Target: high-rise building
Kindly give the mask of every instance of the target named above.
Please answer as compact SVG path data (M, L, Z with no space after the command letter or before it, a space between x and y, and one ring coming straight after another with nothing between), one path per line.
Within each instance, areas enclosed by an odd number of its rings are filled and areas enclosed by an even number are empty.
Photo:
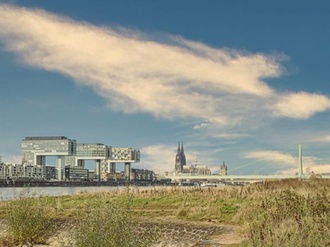
M46 156L67 156L76 154L76 141L63 136L44 136L40 137L27 137L22 140L22 148L23 164L38 165L46 165Z
M95 160L95 178L100 181L100 173L114 173L116 169L115 167L117 162L125 163L125 177L128 181L130 178L131 163L140 161L140 151L129 147L127 148L115 148L99 143L79 143L64 136L43 136L41 137L27 137L22 140L22 164L29 166L40 166L43 172L46 165L46 157L51 156L56 157L56 179L61 180L74 177L72 171L77 171L80 169L85 169L85 160ZM67 169L67 173L65 174L65 167L70 167L73 169Z
M30 166L41 166L42 171L46 165L46 156L56 156L57 178L59 180L63 180L63 174L64 168L67 164L66 163L67 156L68 157L76 155L76 140L71 140L64 136L41 136L37 137L27 137L22 140L22 164Z

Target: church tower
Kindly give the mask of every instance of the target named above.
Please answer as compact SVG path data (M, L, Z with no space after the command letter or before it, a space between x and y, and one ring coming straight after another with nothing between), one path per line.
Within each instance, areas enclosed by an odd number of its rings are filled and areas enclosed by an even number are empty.
M184 153L183 144L182 142L180 147L180 143L178 143L178 148L177 153L175 159L175 173L182 173L183 171L183 166L187 165L186 164L186 158Z
M181 143L181 148L180 152L181 158L181 162L182 166L185 166L186 164L186 158L184 152L183 143Z
M227 166L224 161L223 163L220 167L220 175L223 176L227 176Z

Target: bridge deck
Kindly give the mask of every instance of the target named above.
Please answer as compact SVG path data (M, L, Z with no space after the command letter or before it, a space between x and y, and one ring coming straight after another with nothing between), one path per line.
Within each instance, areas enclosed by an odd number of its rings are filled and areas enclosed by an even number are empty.
M210 180L273 180L280 179L278 180L284 179L288 179L293 178L291 179L299 178L298 176L299 175L229 175L225 176L217 175L170 175L164 177L165 179L178 180L199 180L203 179ZM310 178L312 176L308 175L302 175L300 178L306 179ZM330 175L324 175L326 176L322 176L322 178L330 179Z

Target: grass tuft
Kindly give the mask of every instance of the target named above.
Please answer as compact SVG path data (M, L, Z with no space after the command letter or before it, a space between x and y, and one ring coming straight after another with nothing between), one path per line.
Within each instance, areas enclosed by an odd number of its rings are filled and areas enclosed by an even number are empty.
M76 230L74 237L75 246L80 247L88 247L92 246L105 247L148 247L155 243L158 239L158 231L154 228L142 228L133 216L133 212L131 209L131 200L124 203L113 202L107 201L106 203L102 203L88 207L79 212L79 224Z
M9 227L8 230L9 235L8 239L8 243L22 246L25 245L31 245L45 242L47 231L49 228L49 219L47 213L40 200L32 198L27 198L23 199L20 199L9 202L6 207L7 212L7 216L6 220Z

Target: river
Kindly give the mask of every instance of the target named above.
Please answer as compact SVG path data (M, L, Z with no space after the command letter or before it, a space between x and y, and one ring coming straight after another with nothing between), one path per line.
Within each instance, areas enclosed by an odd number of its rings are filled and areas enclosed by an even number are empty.
M100 192L107 191L122 190L127 187L121 186L118 187L114 186L98 186L66 187L61 187L55 186L57 187L0 187L0 201L10 200L25 197L51 196L74 195L83 192Z

